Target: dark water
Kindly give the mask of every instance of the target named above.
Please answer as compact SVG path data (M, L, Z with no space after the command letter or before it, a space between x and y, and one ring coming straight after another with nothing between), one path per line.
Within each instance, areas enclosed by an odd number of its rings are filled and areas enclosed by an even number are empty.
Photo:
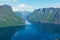
M60 38L60 25L51 24L47 23L31 23L27 20L29 20L26 16L24 17L23 15L24 20L25 19L25 23L26 23L25 29L21 30L18 30L11 38L11 40L55 40L59 38ZM27 18L25 18L25 17L26 17Z
M25 25L21 26L13 26L7 27L3 28L5 27L1 28L0 29L0 40L11 40L12 34L13 36L15 32L19 30L23 30L25 26Z
M60 38L60 25L51 24L39 23L40 24L34 23L36 24L32 24L26 25L24 30L20 30L15 33L12 37L11 39L14 40L55 40L59 38Z

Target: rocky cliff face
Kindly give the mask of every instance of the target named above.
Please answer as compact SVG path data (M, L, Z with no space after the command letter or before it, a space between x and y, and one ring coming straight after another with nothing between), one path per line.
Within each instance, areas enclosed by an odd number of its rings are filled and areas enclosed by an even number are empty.
M29 16L29 20L35 22L45 22L49 23L60 24L60 8L54 8L50 7L52 8L45 8L37 9Z
M7 5L2 5L4 6L0 6L0 27L13 26L17 26L23 24L24 24L24 20L21 18L15 15L14 12L13 12L11 7Z

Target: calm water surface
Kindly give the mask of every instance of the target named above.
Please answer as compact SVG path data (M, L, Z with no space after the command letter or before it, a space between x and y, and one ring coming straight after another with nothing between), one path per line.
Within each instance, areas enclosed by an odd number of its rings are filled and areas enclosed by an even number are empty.
M58 25L48 24L40 23L42 24L38 24L34 23L36 24L32 24L26 25L26 26L24 30L20 30L15 33L12 38L12 40L55 40L59 38L60 36L60 27Z

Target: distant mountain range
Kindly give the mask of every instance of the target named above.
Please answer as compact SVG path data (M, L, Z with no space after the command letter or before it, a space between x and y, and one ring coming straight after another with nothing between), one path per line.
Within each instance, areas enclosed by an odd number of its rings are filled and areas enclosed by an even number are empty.
M16 26L20 25L25 24L24 20L20 17L19 17L15 14L14 13L12 10L12 8L8 5L2 5L4 6L0 6L0 27L4 27L11 26Z
M49 23L60 24L60 8L55 8L49 7L51 8L42 8L34 10L30 16L29 15L29 20L33 22L44 22Z
M49 23L60 24L60 8L51 8L53 7L47 8L43 8L37 9L32 12L24 11L19 11L13 12L11 7L8 5L2 5L4 6L0 6L0 24L1 28L3 26L14 26L18 25L25 24L25 20L24 19L28 18L30 20L28 21L37 22L42 22ZM20 17L19 18L19 16L20 16Z
M28 16L33 12L25 11L17 11L13 13L17 14L16 15L25 19L28 17L26 16Z

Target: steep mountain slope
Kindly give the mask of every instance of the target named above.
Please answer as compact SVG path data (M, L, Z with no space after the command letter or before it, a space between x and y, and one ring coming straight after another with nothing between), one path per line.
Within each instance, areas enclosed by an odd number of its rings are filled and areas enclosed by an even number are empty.
M33 12L25 11L17 11L13 13L17 14L15 15L25 18Z
M16 11L14 12L18 17L22 17L23 19L23 15L20 11Z
M29 24L31 23L27 20L28 16L33 12L25 11L16 11L15 13L18 17L22 17L25 21L25 24Z
M33 22L44 22L49 23L60 24L60 8L54 8L50 7L52 8L45 8L37 9L29 16L29 20Z
M11 7L7 5L2 5L4 6L0 6L0 27L13 26L17 26L23 24L24 24L24 20L21 18L15 15L14 12L13 12Z

